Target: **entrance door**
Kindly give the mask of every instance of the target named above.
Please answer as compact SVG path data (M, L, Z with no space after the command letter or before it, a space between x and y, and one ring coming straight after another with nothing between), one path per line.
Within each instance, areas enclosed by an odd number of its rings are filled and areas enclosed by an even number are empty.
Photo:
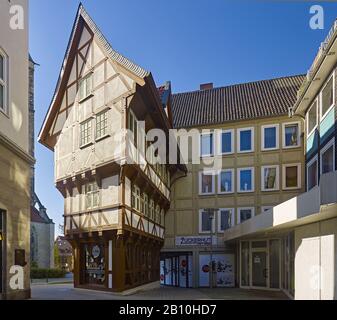
M268 285L268 281L267 283L268 278L267 259L267 252L265 251L252 251L252 286L255 287L261 287L266 288Z

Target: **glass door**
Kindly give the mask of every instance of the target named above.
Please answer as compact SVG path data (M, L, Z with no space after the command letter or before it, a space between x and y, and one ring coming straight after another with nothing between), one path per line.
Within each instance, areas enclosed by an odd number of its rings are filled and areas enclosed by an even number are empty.
M252 285L253 287L257 287L266 288L268 285L268 278L267 257L267 251L252 251Z

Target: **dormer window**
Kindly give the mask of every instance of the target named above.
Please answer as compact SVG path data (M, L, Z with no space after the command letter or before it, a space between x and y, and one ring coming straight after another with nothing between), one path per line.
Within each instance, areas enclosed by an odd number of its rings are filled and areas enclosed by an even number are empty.
M0 48L0 111L7 113L8 107L7 108L8 98L8 61L7 56Z

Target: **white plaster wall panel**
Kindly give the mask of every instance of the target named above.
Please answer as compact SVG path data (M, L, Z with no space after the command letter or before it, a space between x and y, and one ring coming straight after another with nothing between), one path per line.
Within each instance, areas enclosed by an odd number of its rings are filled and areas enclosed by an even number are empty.
M79 122L81 122L88 119L92 114L93 108L92 110L92 105L93 99L91 98L87 100L82 102L79 106L79 111L78 115L79 119L78 118Z
M91 214L91 227L99 226L101 223L99 219L99 216L97 212L95 212Z
M68 105L70 105L74 103L76 98L77 92L77 86L75 82L71 87L69 87L67 92L68 94Z
M126 205L131 207L131 182L126 176L125 178L125 203Z
M148 233L149 233L149 225L148 220L143 219L145 220L143 220L144 226L145 231L144 229L144 231Z
M138 214L133 214L132 217L132 226L133 228L137 228L138 223L140 219L140 216L136 215Z
M79 44L79 48L81 47L88 42L91 38L91 36L89 32L86 27L84 27L82 33L81 38Z
M85 60L79 55L77 56L77 60L78 70L79 76L84 76L84 70Z
M72 211L75 212L79 212L80 210L80 195L77 188L75 188L77 187L73 188L72 205Z
M104 59L105 59L105 55L104 54L100 48L97 44L95 40L93 43L93 64L96 65L96 64Z
M67 197L65 199L65 214L71 213L71 206L72 198L67 192Z
M60 158L56 163L57 170L56 175L56 179L58 180L66 176L69 171L71 170L72 166L72 160L71 155Z
M85 200L85 186L83 185L81 189L80 200L80 211L84 211L86 209Z
M76 229L80 227L80 216L75 216L71 217L73 218L73 223L77 224L75 225L73 225L73 229Z
M112 134L119 133L122 127L122 116L119 110L118 111L114 105L110 110L111 128L111 130Z
M84 65L83 74L87 74L92 67L91 61L92 63L91 55L92 57L91 53L92 47L90 46L83 48L82 52L83 55L86 59L86 61Z
M130 89L132 89L134 85L135 82L133 82L135 81L126 75L124 73L123 76L124 79L127 83Z
M149 233L152 234L153 232L154 224L151 222L149 222Z
M73 145L72 152L75 152L77 148L78 150L79 144L80 134L79 130L79 126L80 125L76 124L72 126L73 134L73 139L72 143ZM77 108L73 108L73 115L75 116Z
M94 110L96 110L104 106L105 100L105 86L103 86L95 90L94 96L93 98Z
M84 215L81 220L81 228L85 230L85 229L89 229L89 223L90 221L89 216L90 218L89 214L85 215Z
M84 169L91 152L91 149L89 148L85 148L76 152L74 167L75 166L76 169L77 167L77 171L80 171Z
M70 230L71 228L71 217L66 217L65 220L65 228L66 230Z
M76 81L77 76L76 72L77 72L76 68L76 64L77 63L73 63L71 72L70 74L68 83L72 83L72 82ZM74 61L76 62L76 60Z
M125 224L127 225L131 225L132 221L131 218L131 214L130 210L126 209L126 215L127 219L125 219Z
M104 77L105 69L105 64L103 63L96 67L95 68L93 75L93 88L95 88L100 85L105 81L105 75Z
M113 205L118 204L119 200L118 198L119 186L119 179L118 175L114 175L116 176L109 177L102 179L101 199L101 203L103 207L105 206L109 206Z
M63 111L67 106L67 101L66 94L64 94L61 105L60 110Z
M107 104L112 101L121 96L128 91L128 90L121 80L117 77L115 78L114 78L107 83L106 92L106 104Z
M112 65L110 61L107 61L106 66L106 78L107 80L111 78L112 76L116 75L116 72Z
M72 128L64 130L60 136L60 142L62 146L60 149L59 157L61 158L68 155L72 153L72 143L71 143L73 139L72 134L73 133L71 129Z
M109 225L117 225L119 221L119 218L118 209L115 209L111 210L104 210L103 213L104 216L109 223Z
M57 133L61 131L66 120L66 112L64 112L60 113L57 117L57 118L54 130L52 131L55 133Z

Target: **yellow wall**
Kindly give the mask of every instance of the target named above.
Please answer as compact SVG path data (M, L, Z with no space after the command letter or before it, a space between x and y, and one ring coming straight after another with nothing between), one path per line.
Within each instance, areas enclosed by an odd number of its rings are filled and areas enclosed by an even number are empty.
M199 209L210 208L224 208L255 207L255 215L260 214L262 206L272 206L283 202L291 198L304 191L304 164L303 140L301 136L301 146L293 149L282 149L282 123L295 122L299 121L301 127L300 132L303 133L303 121L299 118L295 118L291 119L286 116L282 117L250 120L230 123L209 127L201 127L197 129L235 129L234 134L234 154L223 156L217 156L222 162L222 168L235 169L234 176L235 181L234 186L235 188L234 193L226 195L217 194L218 185L217 176L215 178L215 195L199 195L199 172L207 167L203 164L188 165L188 172L187 176L178 180L173 184L171 202L171 207L166 215L165 222L165 245L164 249L174 248L175 236L188 236L199 235ZM295 163L301 163L301 188L289 191L282 190L282 164L292 164ZM265 165L279 165L280 179L279 183L280 187L278 191L271 191L265 192L261 191L261 166ZM279 149L272 151L261 151L261 125L279 124ZM255 167L255 191L251 193L237 193L237 168L243 167ZM254 152L245 154L237 153L237 129L254 127L254 142L255 148ZM235 210L235 223L237 223L237 210Z

